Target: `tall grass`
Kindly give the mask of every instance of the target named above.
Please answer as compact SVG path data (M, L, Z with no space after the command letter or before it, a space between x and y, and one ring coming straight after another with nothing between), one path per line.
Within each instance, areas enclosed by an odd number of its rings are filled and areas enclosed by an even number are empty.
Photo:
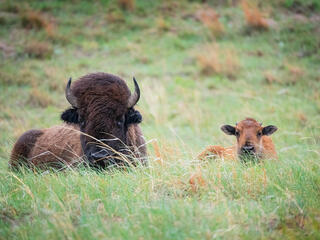
M305 16L305 22L297 22L296 14L276 7L272 8L272 17L277 20L278 29L270 28L266 31L252 31L249 35L241 30L249 24L244 18L242 6L234 4L203 5L200 1L172 2L140 1L73 2L47 1L18 4L11 1L0 6L0 27L1 49L11 49L0 54L0 239L213 239L319 239L320 205L319 123L320 99L317 46L319 37L313 15ZM113 169L103 173L86 168L70 169L62 172L48 171L34 172L25 168L19 174L8 170L8 161L13 144L24 131L34 128L44 128L60 123L59 115L68 105L64 95L64 87L70 75L74 79L94 71L110 72L128 80L135 76L141 88L141 98L137 107L143 116L142 129L148 142L149 167L140 166L126 170ZM200 161L195 157L208 145L230 146L234 140L221 132L221 124L232 124L246 117L252 117L264 123L276 125L279 129L272 137L280 159L244 165L236 161ZM213 17L207 22L223 26L223 34L212 43L212 37L208 35L209 25L194 16L207 6ZM21 8L33 12L41 27L28 27L21 22ZM26 51L31 43L44 43L50 51L48 55L36 46ZM49 34L47 28L52 23L54 37ZM119 9L120 2L124 2L129 6ZM259 17L265 18L258 3ZM31 56L38 51L45 57ZM134 10L129 9L132 2Z

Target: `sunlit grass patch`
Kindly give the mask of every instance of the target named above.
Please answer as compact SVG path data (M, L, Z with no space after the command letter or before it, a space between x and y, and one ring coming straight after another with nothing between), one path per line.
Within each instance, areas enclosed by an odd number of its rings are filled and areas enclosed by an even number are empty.
M220 74L232 79L238 78L236 76L240 69L240 63L235 50L231 47L227 48L223 47L216 43L212 43L205 46L201 49L199 55L198 53L197 60L199 65L201 69L201 73L205 75Z

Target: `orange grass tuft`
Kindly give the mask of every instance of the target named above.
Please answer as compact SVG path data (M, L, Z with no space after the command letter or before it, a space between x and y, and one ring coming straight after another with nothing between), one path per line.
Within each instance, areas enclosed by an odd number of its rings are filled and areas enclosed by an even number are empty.
M250 4L245 0L243 0L241 3L242 9L244 13L248 26L254 28L258 29L265 30L269 28L269 25L267 21L263 16L262 12L257 7L252 4Z
M156 19L156 24L157 28L161 31L166 31L170 30L170 26L169 22L168 22L162 17L160 17Z
M266 83L271 85L271 84L279 82L279 81L273 72L269 70L268 70L266 71L265 71L263 75L264 75L264 80L265 78Z
M220 23L219 19L220 15L216 13L213 9L208 7L208 8L197 11L196 16L196 18L204 24L210 31L214 36L219 36L224 33L224 26Z
M303 69L300 67L292 64L286 63L284 64L286 71L287 69L288 74L286 83L289 84L295 84L299 81L303 79L302 78L304 75L305 74Z
M156 162L160 164L162 167L164 164L162 154L161 154L157 140L153 141L152 140L152 145L155 152L156 158L157 156Z
M192 173L190 179L189 178L189 183L191 186L191 188L193 192L197 192L201 187L205 187L207 184L203 177L202 178L202 173L199 167L196 171L197 172Z

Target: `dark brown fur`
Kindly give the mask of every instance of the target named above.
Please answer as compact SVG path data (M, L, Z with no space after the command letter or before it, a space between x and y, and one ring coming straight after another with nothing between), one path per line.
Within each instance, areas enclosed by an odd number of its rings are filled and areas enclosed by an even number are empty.
M14 146L12 152L10 160L10 166L14 168L16 168L23 165L23 164L27 165L28 163L27 158L29 158L30 154L30 152L34 146L37 140L43 133L42 131L38 130L30 130L26 132L18 139L18 140Z
M11 159L9 163L11 167L15 168L23 162L27 165L56 167L62 164L72 165L80 159L85 154L88 160L91 153L100 150L101 141L116 152L134 157L139 158L140 162L145 162L146 152L145 142L140 128L138 123L132 122L127 123L126 119L136 119L134 118L129 118L127 114L136 114L141 117L140 113L132 108L128 109L127 104L131 93L128 87L124 81L118 77L110 74L102 73L94 73L82 77L71 86L72 93L77 98L77 107L67 113L73 115L69 118L74 124L65 124L41 130L34 130L27 132L20 137L12 150ZM99 162L100 166L104 167L108 166L107 160ZM119 123L123 124L119 127Z

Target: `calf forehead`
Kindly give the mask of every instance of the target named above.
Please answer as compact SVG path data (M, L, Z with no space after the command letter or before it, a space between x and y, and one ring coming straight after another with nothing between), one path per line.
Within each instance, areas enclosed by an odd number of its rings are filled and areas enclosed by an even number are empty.
M251 119L246 119L242 121L237 124L237 127L244 130L253 131L261 128L261 124L256 121L257 120Z

